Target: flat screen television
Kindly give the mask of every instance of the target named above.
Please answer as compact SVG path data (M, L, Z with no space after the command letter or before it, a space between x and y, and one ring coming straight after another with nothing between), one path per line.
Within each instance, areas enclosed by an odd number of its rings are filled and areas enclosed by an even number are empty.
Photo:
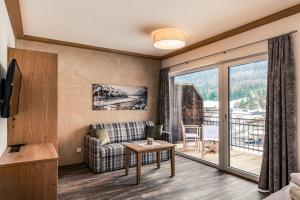
M17 114L18 113L19 103L20 90L21 86L21 81L22 75L17 63L16 59L12 59L8 66L6 77L6 79L2 79L1 82L1 117L6 118L11 117Z

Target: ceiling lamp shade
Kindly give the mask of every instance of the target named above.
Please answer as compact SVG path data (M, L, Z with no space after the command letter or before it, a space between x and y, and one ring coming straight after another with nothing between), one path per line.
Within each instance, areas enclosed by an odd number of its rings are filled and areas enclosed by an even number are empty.
M155 48L162 49L176 49L185 46L186 35L185 34L183 31L176 28L163 28L165 29L160 29L155 31L152 33L153 39L153 43Z

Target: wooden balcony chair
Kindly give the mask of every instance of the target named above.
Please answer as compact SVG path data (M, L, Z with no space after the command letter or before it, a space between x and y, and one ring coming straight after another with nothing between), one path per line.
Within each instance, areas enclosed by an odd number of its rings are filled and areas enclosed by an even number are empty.
M219 145L219 126L206 125L202 125L202 159L204 155L211 152L218 153Z
M184 125L182 121L181 122L182 127L183 143L183 150L188 150L189 145L187 144L190 142L195 142L195 145L199 152L200 152L200 138L201 140L200 133L201 132L200 129L201 127L197 125ZM190 130L195 130L192 132L190 132ZM187 133L186 130L189 130Z

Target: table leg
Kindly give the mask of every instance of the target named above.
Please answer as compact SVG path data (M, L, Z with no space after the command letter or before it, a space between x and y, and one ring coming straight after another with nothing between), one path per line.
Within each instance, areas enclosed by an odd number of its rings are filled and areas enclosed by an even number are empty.
M157 158L157 167L159 170L160 166L160 162L161 158L160 155L160 151L158 151L156 152Z
M129 169L130 156L130 152L128 148L125 148L125 175L128 175Z
M170 151L171 151L171 175L172 177L175 176L175 150L173 146Z
M137 152L136 155L136 183L137 185L140 184L141 170L141 153Z

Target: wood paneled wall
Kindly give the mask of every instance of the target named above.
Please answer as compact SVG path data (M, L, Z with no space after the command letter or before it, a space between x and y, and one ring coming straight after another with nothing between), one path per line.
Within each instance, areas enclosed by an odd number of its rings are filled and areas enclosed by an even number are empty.
M8 53L8 61L14 58L16 59L22 74L22 78L19 103L19 111L17 115L8 119L8 145L20 143L30 144L35 143L46 143L48 142L53 143L57 151L57 113L58 73L58 59L57 54L26 50L21 49L9 48Z

